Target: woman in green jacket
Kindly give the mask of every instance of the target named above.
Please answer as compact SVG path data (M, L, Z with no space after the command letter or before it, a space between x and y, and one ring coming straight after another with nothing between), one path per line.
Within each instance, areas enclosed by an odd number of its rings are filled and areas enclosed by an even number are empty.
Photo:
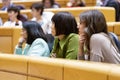
M77 56L79 44L79 37L77 33L78 33L77 24L75 18L68 12L60 12L56 14L52 17L52 34L55 38L55 39L52 51L51 53L51 57L61 58L70 59L77 59Z

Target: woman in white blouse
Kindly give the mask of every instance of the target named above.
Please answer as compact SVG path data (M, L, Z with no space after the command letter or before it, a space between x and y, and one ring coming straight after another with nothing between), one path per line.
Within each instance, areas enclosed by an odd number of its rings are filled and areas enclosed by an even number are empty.
M42 14L43 16L44 7L42 3L34 3L34 5L33 3L31 7L32 13L33 18L30 20L38 22L41 26L45 34L51 34L51 29L50 24L51 24L48 20L48 19L43 17ZM49 16L51 16L50 14Z
M7 27L12 26L22 26L22 21L26 21L27 19L20 14L20 11L17 7L13 6L15 7L11 6L13 7L8 8L7 13L8 11L8 18L9 16L8 21L7 21L2 25Z

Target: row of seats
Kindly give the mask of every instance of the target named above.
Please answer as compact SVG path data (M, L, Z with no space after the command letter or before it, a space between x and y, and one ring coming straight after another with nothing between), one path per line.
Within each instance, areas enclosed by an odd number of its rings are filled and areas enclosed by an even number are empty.
M18 42L19 36L20 38L21 28L17 27L0 27L0 52L7 53L13 53L16 45Z
M20 38L21 28L15 27L0 27L0 52L5 53L13 53L14 51L14 49L16 45L18 42L19 36ZM108 31L110 32L114 32L116 35L117 33L117 35L119 38L120 41L120 22L110 22L106 24L108 25Z
M26 0L22 1L18 0L20 1L16 0L12 0L13 3L19 5L24 5L28 10L30 8L33 3L43 1L41 0ZM86 4L86 6L95 6L96 2L96 0L84 0ZM69 0L54 0L62 6L60 7L66 7L66 5ZM2 7L2 3L0 3L0 9Z
M88 6L95 6L96 5L96 1L98 0L84 0L87 7Z
M115 9L111 7L82 7L80 8L67 8L53 9L45 9L45 11L50 11L54 13L56 13L62 11L67 11L71 13L75 16L76 20L79 21L79 17L80 13L81 13L87 10L97 10L101 11L104 15L106 19L107 22L114 22L115 20ZM109 12L111 12L111 16L109 16Z
M105 17L107 22L114 22L115 20L115 9L111 7L82 7L80 8L66 8L52 9L45 9L46 12L51 12L56 13L62 11L67 11L71 13L75 16L76 20L79 21L79 15L80 13L85 11L88 10L93 10L94 9L99 10L103 13ZM31 11L32 10L28 9L26 10L21 10L21 13L27 15L28 19L31 19L32 18ZM8 20L7 12L3 11L0 11L0 15L3 21L4 22ZM111 12L110 16L109 17L109 12Z
M118 37L120 41L120 22L109 22L107 23L108 27L108 31L110 32L114 32Z
M58 59L52 58L38 57L40 58L35 57L21 56L9 54L0 54L0 80L119 80L120 78L120 65L109 64L101 63L91 62L81 61L77 61Z

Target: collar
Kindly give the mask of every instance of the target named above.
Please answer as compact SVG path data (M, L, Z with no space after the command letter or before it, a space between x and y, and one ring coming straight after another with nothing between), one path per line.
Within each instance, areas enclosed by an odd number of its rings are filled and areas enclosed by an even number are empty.
M63 48L67 41L67 37L69 36L64 36L64 38L63 39L59 41L60 48L63 49Z

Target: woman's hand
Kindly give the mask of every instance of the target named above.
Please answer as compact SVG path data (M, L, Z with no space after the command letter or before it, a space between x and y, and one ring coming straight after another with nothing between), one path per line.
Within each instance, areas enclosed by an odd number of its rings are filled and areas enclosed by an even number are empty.
M79 38L79 42L81 49L83 47L86 40L86 36L83 32L82 34L80 34Z
M52 58L56 58L56 53L53 53L49 56Z
M78 58L79 60L83 60L84 58L84 44L86 40L86 36L83 32L81 35L80 33L79 40L79 49Z
M22 36L20 39L19 37L18 46L21 47L22 47L23 43L27 42L26 41Z

